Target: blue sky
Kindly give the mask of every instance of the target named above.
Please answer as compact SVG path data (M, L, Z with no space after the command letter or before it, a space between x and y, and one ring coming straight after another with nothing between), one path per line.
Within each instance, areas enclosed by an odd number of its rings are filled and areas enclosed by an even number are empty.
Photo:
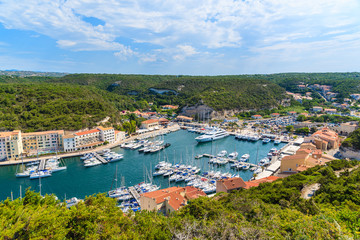
M203 75L268 73L287 72L333 72L360 71L360 0L354 0L199 0L195 1L185 0L150 1L146 0L55 0L48 1L33 0L0 0L0 70L12 69L42 71L104 73L182 74Z

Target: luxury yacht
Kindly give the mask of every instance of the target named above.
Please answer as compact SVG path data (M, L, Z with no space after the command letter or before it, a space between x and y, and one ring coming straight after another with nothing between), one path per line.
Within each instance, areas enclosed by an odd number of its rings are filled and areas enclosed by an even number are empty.
M206 133L205 134L195 138L196 141L201 142L207 142L216 140L221 139L230 135L224 130L220 129L216 129Z

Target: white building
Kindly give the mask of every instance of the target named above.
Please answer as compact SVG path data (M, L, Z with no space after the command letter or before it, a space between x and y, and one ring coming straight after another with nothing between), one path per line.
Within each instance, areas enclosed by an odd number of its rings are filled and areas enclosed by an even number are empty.
M76 151L76 147L75 136L73 135L65 135L63 138L63 147L65 152L67 152Z
M105 128L101 126L97 127L97 128L100 132L100 139L105 142L106 140L108 143L112 143L115 142L115 133L114 128L110 127L111 128Z

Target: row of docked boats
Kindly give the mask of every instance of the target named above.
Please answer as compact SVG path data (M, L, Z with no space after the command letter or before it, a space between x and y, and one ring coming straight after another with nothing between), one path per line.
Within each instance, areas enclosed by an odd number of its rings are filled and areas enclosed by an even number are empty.
M48 177L52 176L52 173L59 171L65 170L68 168L62 164L59 158L55 157L41 161L45 161L44 165L41 169L40 166L40 161L31 162L31 163L23 165L23 162L20 168L21 168L16 174L15 176L19 178L25 177L29 177L31 179L35 179Z
M154 153L164 149L170 146L172 144L168 143L165 143L165 145L163 140L151 141L145 139L145 140L132 141L125 143L121 144L121 147L126 149L137 150L140 152L147 153Z
M266 137L260 137L259 135L255 134L236 134L235 137L235 139L242 140L252 141L255 142L260 140L261 139L264 144L268 143L272 140L270 138ZM281 143L281 140L279 138L275 138L277 139L274 139L274 144L276 145Z
M112 198L114 198L121 203L117 206L121 208L123 212L127 213L130 209L135 212L141 210L141 208L137 198L138 197L133 195L138 195L148 192L156 191L157 190L161 188L155 184L143 182L129 188L124 186L115 189L108 192L108 196Z
M123 159L123 154L118 154L120 153L113 152L109 149L105 149L97 153L93 152L84 154L80 159L83 160L84 166L87 167L91 167L103 164L103 163L107 163L119 161Z

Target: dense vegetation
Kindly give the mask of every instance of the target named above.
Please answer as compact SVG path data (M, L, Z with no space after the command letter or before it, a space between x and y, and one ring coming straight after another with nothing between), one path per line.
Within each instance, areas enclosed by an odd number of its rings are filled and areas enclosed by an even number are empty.
M278 105L285 97L283 88L266 80L260 80L256 78L249 78L245 76L181 76L159 75L135 75L91 74L72 74L60 78L54 79L54 81L85 85L90 85L123 95L131 95L136 96L136 99L144 99L159 105L166 104L177 104L181 106L189 105L193 105L201 101L208 105L216 110L232 109L236 109L240 110L270 108ZM155 92L150 89L161 90L171 90L171 91L161 94Z
M355 150L360 150L360 128L357 129L351 133L350 134L342 143L342 147L349 148L351 148Z
M218 111L227 110L235 110L240 118L249 118L252 114L257 113L267 116L272 112L279 112L283 114L292 109L285 108L281 105L286 98L284 88L288 90L299 90L296 86L301 83L309 83L330 84L342 97L354 92L360 92L359 73L288 73L284 74L254 75L222 76L187 76L153 75L92 74L73 74L56 77L56 75L44 76L40 74L28 77L0 75L0 130L11 130L17 128L30 131L38 130L59 129L72 130L94 126L96 122L110 116L109 124L120 125L118 110L144 110L149 108L149 102L154 103L152 110L158 110L159 106L167 104L179 105L180 109L185 106L190 106L203 103ZM313 93L314 100L310 101L305 100L302 105L295 101L286 101L291 107L307 110L315 105L324 104L324 100L318 94Z
M253 75L262 78L267 79L283 87L288 91L297 92L302 91L296 85L303 84L313 84L330 85L333 87L332 91L340 94L336 97L339 98L349 97L350 94L360 92L360 73L356 72L350 72L346 73L286 73L266 75Z
M270 183L262 184L258 187L234 192L229 194L220 194L213 198L204 197L194 200L177 212L169 217L165 217L157 213L144 211L125 215L116 206L115 201L102 195L90 196L83 202L68 210L51 196L40 197L37 193L27 191L25 198L13 201L7 200L0 203L0 238L5 239L44 239L48 238L61 239L207 239L340 239L359 238L360 228L360 168L350 172L346 170L337 177L335 171L357 165L356 161L351 162L343 160L331 162L328 166L319 166L298 174ZM320 183L321 187L312 199L306 200L300 198L300 191L303 187L313 183Z
M111 117L110 122L115 123L120 119L116 108L122 101L126 105L126 101L122 100L119 95L111 96L105 91L89 87L85 87L63 84L56 84L38 83L34 84L30 83L14 83L8 84L0 83L0 130L7 130L20 129L26 131L50 130L57 129L76 130L96 125L96 122L102 120L108 116ZM110 100L114 97L114 103Z

